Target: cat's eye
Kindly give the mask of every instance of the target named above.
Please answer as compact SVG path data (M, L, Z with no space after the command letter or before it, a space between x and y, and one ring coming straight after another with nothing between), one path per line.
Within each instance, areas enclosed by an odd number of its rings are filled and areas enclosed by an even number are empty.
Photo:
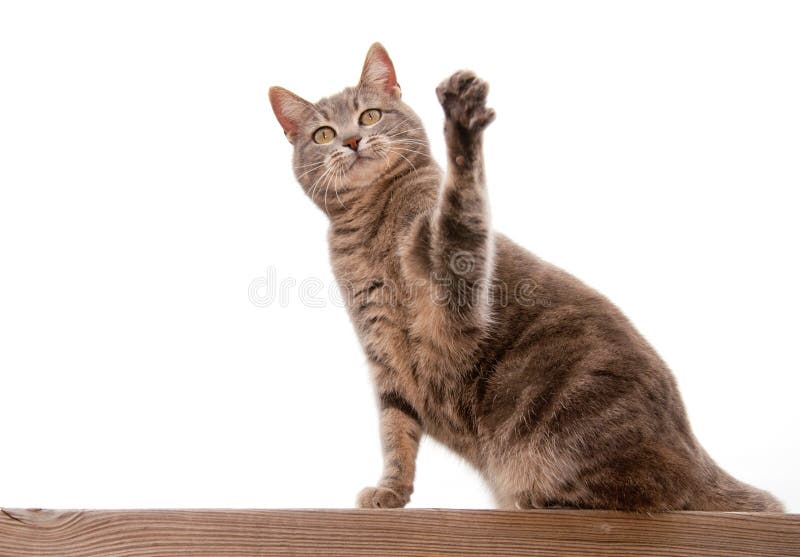
M314 132L313 137L314 141L318 144L326 144L332 141L336 134L334 130L330 127L325 126L318 129Z
M370 126L376 123L380 120L382 115L380 109L368 109L361 114L359 121L361 125Z

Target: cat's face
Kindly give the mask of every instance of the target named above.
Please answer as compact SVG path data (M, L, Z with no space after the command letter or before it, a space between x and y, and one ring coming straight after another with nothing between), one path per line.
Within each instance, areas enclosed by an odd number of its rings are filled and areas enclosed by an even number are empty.
M369 51L359 85L312 104L284 89L276 87L270 88L270 98L273 109L287 137L294 147L293 163L295 175L307 194L320 206L327 206L331 201L340 202L339 193L372 185L382 177L389 176L401 170L415 154L427 151L427 140L418 117L413 111L400 100L400 91L391 61L382 46L376 43Z

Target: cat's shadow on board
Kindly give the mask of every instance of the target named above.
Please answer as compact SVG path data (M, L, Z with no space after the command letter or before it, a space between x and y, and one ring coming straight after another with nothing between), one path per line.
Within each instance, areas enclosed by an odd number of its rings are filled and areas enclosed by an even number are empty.
M385 49L377 42L369 49L359 83L314 104L278 86L270 89L271 106L293 149L294 175L312 202L328 216L330 260L357 335L366 354L380 402L380 429L385 468L377 486L364 489L357 497L358 506L369 508L403 507L413 491L416 456L421 435L428 434L463 457L481 473L501 508L569 507L639 511L695 510L712 511L783 511L781 503L770 494L733 478L717 465L693 436L672 372L616 306L598 292L492 230L488 212L482 148L483 132L495 115L486 105L488 84L469 71L456 72L435 89L445 114L446 172L432 160L428 139L419 117L402 100L395 69Z

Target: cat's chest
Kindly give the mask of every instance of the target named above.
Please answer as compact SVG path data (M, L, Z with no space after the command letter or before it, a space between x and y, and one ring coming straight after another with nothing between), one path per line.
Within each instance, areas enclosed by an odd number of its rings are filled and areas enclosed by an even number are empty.
M460 388L457 366L448 352L432 342L434 335L430 328L438 323L426 317L432 312L427 302L433 298L424 290L424 284L405 283L398 259L391 256L376 258L355 251L347 254L338 254L331 249L331 258L344 303L366 356L378 391L396 391L412 403L422 416L427 431L449 445L469 433L470 428L459 411L458 395ZM452 446L461 453L464 447Z
M345 298L345 303L355 330L365 347L379 348L381 353L387 353L394 360L408 353L410 343L409 332L411 327L410 318L406 307L402 300L403 290L396 279L386 274L375 274L357 282L340 281L340 288Z
M378 322L388 326L393 325L400 328L407 327L405 322L402 277L400 273L399 259L395 254L396 250L391 244L360 235L344 236L340 234L330 234L329 239L329 251L332 266L344 304L357 330L361 333L369 333Z

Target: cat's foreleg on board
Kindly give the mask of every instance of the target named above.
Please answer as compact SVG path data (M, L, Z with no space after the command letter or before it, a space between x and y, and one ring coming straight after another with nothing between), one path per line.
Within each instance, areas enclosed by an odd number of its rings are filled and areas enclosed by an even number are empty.
M357 505L362 508L396 508L403 507L408 503L412 492L415 473L415 463L422 430L421 419L409 402L396 392L390 391L380 395L380 432L383 454L383 474L377 486L363 489L357 497Z

